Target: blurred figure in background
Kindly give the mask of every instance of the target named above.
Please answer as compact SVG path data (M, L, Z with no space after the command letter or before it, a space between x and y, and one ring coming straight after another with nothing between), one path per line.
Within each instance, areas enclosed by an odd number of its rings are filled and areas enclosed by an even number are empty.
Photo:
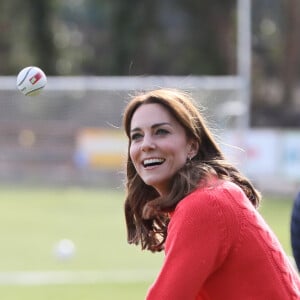
M291 217L291 229L290 227L291 233L291 244L294 257L296 265L297 265L298 271L300 271L300 191L294 201Z

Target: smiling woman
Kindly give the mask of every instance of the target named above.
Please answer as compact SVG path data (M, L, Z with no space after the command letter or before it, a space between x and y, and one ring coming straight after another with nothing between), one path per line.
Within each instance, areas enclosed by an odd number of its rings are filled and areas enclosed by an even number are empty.
M131 140L130 155L135 168L140 176L146 184L151 186L161 195L166 195L170 192L171 180L175 174L185 163L188 157L192 158L197 153L196 145L198 145L195 139L188 139L184 129L178 121L163 107L159 104L154 103L152 104L144 105L138 108L132 118L131 123ZM151 118L147 117L151 114Z
M243 299L270 300L300 299L300 282L297 274L291 265L278 240L256 209L261 197L249 180L227 161L193 101L187 94L176 90L160 89L138 95L129 102L124 114L124 125L128 140L127 171L125 213L129 243L140 244L142 248L155 252L165 250L165 259L160 273L147 294L147 300L168 299L177 300L211 299L215 300L224 299L238 300Z

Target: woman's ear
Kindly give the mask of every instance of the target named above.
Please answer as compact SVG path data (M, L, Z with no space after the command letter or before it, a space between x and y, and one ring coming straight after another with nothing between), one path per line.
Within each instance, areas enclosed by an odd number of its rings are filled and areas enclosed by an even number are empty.
M189 143L189 148L188 155L189 159L190 159L194 158L197 154L199 149L199 144L197 140L193 139L191 139Z

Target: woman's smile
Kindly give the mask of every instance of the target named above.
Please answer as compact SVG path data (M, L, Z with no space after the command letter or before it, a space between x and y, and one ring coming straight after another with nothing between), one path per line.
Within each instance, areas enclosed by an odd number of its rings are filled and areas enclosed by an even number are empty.
M161 158L146 158L148 159L144 159L142 163L143 163L143 165L146 169L153 168L160 165L164 163L165 159Z

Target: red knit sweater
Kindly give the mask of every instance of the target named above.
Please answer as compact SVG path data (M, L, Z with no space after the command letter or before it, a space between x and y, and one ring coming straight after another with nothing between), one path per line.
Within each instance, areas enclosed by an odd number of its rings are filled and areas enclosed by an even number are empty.
M172 214L168 229L168 235L165 247L165 261L158 277L148 292L147 300L268 300L293 300L300 299L300 281L298 275L290 263L275 235L238 186L230 182L217 180L208 187L198 189L189 195L180 202Z

